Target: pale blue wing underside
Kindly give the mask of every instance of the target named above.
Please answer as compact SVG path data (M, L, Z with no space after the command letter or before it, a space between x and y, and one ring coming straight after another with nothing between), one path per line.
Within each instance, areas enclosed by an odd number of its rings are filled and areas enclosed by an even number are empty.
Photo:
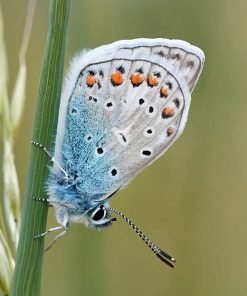
M190 95L201 72L204 60L204 56L201 50L183 41L159 39L139 39L130 41L122 41L90 51L75 58L71 67L69 79L65 84L60 109L55 151L55 155L68 174L77 177L77 191L88 195L105 194L122 187L149 164L166 151L182 132L186 122L191 99Z

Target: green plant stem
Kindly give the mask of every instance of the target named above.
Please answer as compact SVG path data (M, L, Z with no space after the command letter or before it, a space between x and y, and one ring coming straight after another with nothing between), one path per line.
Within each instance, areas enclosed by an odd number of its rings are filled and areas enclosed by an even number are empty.
M44 249L44 238L34 239L34 235L44 232L46 227L47 211L47 204L35 201L31 198L34 196L44 197L44 186L47 175L48 158L43 152L36 147L32 147L30 157L27 183L19 242L17 253L16 264L11 291L10 295L21 296L33 296L40 295L40 291L42 264ZM52 145L52 140L56 130L62 81L67 28L70 9L70 0L51 0L50 19L48 38L46 44L41 73L39 89L37 99L37 105L32 137L32 139L43 144L49 149Z

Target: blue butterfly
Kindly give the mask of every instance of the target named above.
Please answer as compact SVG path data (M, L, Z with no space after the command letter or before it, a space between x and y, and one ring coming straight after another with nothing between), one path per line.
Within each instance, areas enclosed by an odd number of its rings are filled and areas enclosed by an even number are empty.
M126 221L146 243L159 259L172 267L175 261L173 257L161 250L153 243L125 216L120 212L110 207L109 202L114 193L124 187L142 170L165 152L180 135L184 129L188 114L191 98L191 93L198 79L204 65L204 54L200 49L184 41L161 39L134 39L136 40L119 41L112 44L103 46L87 52L83 52L74 58L70 67L62 94L60 106L54 156L49 153L45 147L34 141L32 143L42 148L49 156L53 164L50 169L49 178L46 185L49 204L55 208L57 221L61 225L36 236L40 237L52 231L62 230L53 243L66 232L71 223L82 223L89 227L100 230L112 225L116 218L111 218L111 212L116 213Z

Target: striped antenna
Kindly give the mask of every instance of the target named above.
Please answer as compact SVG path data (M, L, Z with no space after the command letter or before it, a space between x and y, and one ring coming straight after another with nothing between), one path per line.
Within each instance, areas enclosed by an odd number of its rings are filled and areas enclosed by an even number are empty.
M145 235L142 232L136 225L132 223L130 219L129 219L124 215L120 212L110 207L107 207L107 209L117 214L125 220L135 231L139 236L147 245L160 260L172 268L174 268L174 263L177 261L173 257L169 255L165 252L160 249Z

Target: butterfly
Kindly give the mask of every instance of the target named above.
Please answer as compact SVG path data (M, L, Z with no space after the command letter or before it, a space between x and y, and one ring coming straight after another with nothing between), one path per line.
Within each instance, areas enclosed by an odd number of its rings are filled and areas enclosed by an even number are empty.
M72 62L66 78L61 98L54 156L42 145L34 141L32 143L43 149L48 155L52 163L49 173L49 178L46 184L49 204L55 208L56 218L60 225L36 236L40 237L52 231L61 230L53 242L65 234L71 223L82 223L87 226L99 230L109 227L117 219L111 217L111 213L116 213L126 221L138 234L156 255L160 259L169 266L174 267L175 259L159 248L144 235L125 215L109 206L110 199L119 190L124 187L141 171L164 153L182 133L186 123L191 100L191 94L200 75L204 62L204 54L201 49L181 40L170 40L169 39L143 39L125 40L102 46L75 56Z

